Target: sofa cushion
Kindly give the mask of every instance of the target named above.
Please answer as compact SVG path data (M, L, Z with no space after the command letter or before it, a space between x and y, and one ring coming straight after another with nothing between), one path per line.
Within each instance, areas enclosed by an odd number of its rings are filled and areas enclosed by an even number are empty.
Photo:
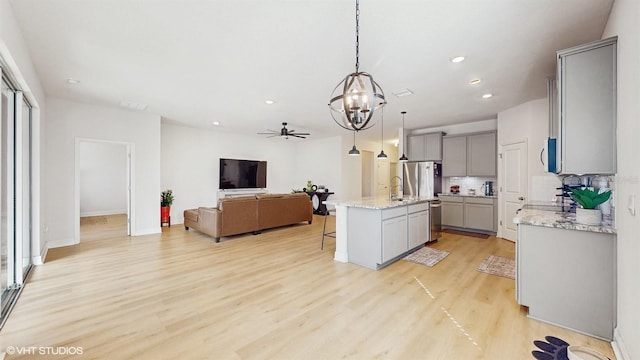
M198 221L198 209L189 209L184 211L184 216L185 220L190 220L196 222Z

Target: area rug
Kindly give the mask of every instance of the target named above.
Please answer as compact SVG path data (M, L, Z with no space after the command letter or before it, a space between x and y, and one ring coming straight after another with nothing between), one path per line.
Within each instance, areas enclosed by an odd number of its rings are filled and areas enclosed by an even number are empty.
M515 260L499 256L489 255L482 263L478 269L478 271L494 275L515 279Z
M466 231L457 230L453 229L444 229L443 232L453 234L466 236L478 238L485 239L489 238L489 235L481 233Z
M414 252L403 258L405 260L425 265L431 267L435 265L451 253L441 250L434 249L429 247L423 247L418 250Z

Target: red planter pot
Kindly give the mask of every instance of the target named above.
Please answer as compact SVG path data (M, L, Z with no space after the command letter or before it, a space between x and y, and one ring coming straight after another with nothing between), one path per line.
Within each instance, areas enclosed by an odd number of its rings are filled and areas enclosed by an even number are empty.
M164 224L168 224L170 228L170 211L171 207L169 206L161 206L161 213L160 211L161 219L161 226Z

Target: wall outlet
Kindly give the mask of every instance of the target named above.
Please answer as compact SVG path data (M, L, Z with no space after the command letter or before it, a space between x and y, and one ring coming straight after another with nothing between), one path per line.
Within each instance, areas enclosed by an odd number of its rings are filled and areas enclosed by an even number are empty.
M636 212L635 206L636 200L636 196L635 194L631 194L628 198L628 209L631 215L635 216Z

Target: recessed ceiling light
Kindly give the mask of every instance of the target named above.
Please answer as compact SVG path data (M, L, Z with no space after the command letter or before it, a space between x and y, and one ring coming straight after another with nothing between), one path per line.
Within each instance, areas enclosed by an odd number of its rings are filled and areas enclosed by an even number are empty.
M396 92L393 92L392 94L397 97L402 97L409 96L413 94L414 94L411 90L407 89L403 89Z
M464 61L465 59L465 57L463 56L457 56L459 57L455 57L450 60L450 61L454 63L458 63Z
M479 79L474 79L470 81L470 84L474 85L479 83L482 81Z
M80 83L80 81L76 79L71 78L67 78L66 81L68 84L75 85Z
M482 94L482 98L487 99L492 97L493 95L494 94L488 93L483 95Z
M276 102L272 100L266 100L265 103L269 105L273 104Z
M217 126L221 125L220 122L216 121L215 121L211 123L213 124L211 125Z

